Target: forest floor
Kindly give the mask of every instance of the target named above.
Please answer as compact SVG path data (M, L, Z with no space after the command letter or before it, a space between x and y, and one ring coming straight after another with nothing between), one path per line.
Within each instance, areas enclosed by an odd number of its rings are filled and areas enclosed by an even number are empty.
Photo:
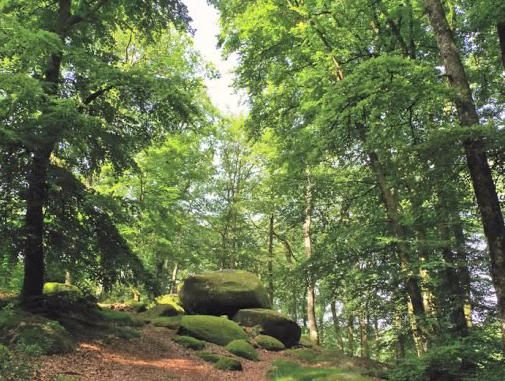
M192 381L232 381L237 380L260 381L267 380L266 373L268 369L272 367L272 360L285 357L281 352L270 352L263 350L259 351L260 361L252 361L241 359L244 371L238 372L216 370L212 365L196 356L194 351L185 348L173 342L171 338L175 332L171 330L148 325L142 329L140 338L131 340L113 338L110 342L82 340L74 352L63 355L42 356L32 381L53 381L59 376L66 376L68 380L77 379L81 381L107 380L114 381L165 381L169 380ZM207 348L213 352L227 354L225 348L209 343Z

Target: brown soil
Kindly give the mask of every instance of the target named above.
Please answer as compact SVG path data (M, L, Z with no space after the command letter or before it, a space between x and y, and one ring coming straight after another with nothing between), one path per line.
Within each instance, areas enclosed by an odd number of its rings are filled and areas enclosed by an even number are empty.
M140 338L127 341L113 338L109 344L93 341L85 340L78 344L76 351L65 355L43 356L32 381L53 381L57 375L62 375L82 381L108 380L113 381L165 381L169 380L192 381L233 381L237 380L260 381L266 380L266 372L271 366L271 360L282 357L282 353L277 353L259 350L260 361L252 361L240 359L244 368L243 372L222 371L214 369L211 364L205 362L196 356L192 350L186 349L170 340L175 332L164 328L148 326L142 330ZM230 355L225 349L216 345L209 344L207 350Z

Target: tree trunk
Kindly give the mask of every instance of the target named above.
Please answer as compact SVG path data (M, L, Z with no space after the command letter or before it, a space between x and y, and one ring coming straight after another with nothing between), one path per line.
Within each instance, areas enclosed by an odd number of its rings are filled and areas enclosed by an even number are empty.
M344 352L344 347L341 330L339 320L336 309L336 301L334 301L330 303L331 310L334 329L335 333L336 341L338 349L342 352Z
M172 273L171 282L170 293L173 294L177 293L177 278L179 267L178 269L178 264L179 263L175 262L174 267Z
M347 327L348 355L350 356L354 356L354 336L353 332L354 326L354 316L351 314L348 315Z
M375 174L384 203L388 220L392 234L398 241L396 245L396 249L400 263L407 292L412 307L413 317L416 321L412 324L415 328L414 335L416 335L418 343L425 349L428 345L428 338L430 335L426 320L426 315L421 287L412 265L409 250L405 242L407 238L407 233L405 227L400 223L399 207L398 202L388 185L382 165L376 152L367 148L367 152L369 159L369 164L372 171ZM367 139L365 125L357 125L359 134L364 146L367 147Z
M375 345L374 347L376 360L380 360L381 348L381 339L379 327L379 322L377 316L374 316L373 323L373 329L375 340Z
M397 307L395 313L395 318L396 342L395 353L397 362L401 361L405 356L405 336L403 332L403 328L402 317Z
M504 21L497 23L497 31L499 38L500 47L502 60L502 63L505 69L505 21Z
M43 243L44 217L43 208L45 203L47 182L47 174L51 150L36 151L33 156L31 169L28 178L28 187L26 205L25 225L24 227L26 236L24 246L24 276L22 290L21 294L23 299L34 296L43 294L44 276L44 254Z
M368 333L367 320L365 314L365 312L360 312L359 316L360 338L360 357L365 358L370 359L369 344Z
M497 297L497 301L502 333L502 343L505 351L505 227L499 201L483 142L475 138L466 138L463 142L468 166L482 221L491 259L491 274ZM450 86L458 90L458 97L455 102L461 127L471 127L479 124L475 104L472 98L472 94L459 51L450 28L448 24L443 6L439 0L424 0L440 53L444 62L445 71L449 79Z
M312 343L319 345L318 331L317 328L315 308L315 288L314 284L315 282L309 265L307 296L307 316L308 320L309 336ZM306 198L305 221L303 225L303 231L304 251L309 261L312 254L311 228L313 205L312 183L310 177L309 177L306 189Z
M269 228L268 251L268 290L270 305L273 306L274 295L273 272L273 250L274 228L274 216L275 215L271 214L269 224Z
M65 270L65 284L68 285L73 285L73 278L72 274L69 270Z
M458 270L464 294L464 312L467 323L466 322L468 328L472 328L472 312L473 310L471 296L471 279L466 250L466 241L462 224L458 213L454 213L454 217L455 221L452 222L453 235L454 235L456 242L456 251L458 258Z

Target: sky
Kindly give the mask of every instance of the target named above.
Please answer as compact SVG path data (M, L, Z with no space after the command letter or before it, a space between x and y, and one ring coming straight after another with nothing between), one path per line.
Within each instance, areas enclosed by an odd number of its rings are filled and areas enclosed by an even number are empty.
M231 87L233 79L233 75L232 71L237 64L236 58L232 56L229 60L224 61L221 56L221 52L217 48L217 37L219 33L219 13L215 8L207 4L207 0L183 0L188 7L189 15L193 19L192 26L196 31L194 37L195 46L201 53L205 60L212 62L219 70L221 78L212 80L206 80L206 84L208 88L210 96L214 104L222 111L234 114L238 114L246 109L245 105L240 102L241 98Z

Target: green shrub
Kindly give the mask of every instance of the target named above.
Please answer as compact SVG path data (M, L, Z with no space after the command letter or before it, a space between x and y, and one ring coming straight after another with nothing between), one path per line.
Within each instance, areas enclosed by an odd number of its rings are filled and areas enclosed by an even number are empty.
M214 365L215 368L220 370L241 371L243 370L241 362L235 359L222 356Z
M251 360L257 360L258 356L257 352L254 347L245 340L234 340L227 345L226 348L229 352L237 356L245 358Z
M187 336L175 336L171 339L175 342L187 348L195 350L200 350L204 348L205 348L205 344L203 341Z
M32 373L32 368L31 368L29 359L17 356L16 356L4 345L0 344L0 381L15 381L29 379Z
M247 338L246 334L240 326L234 322L225 318L206 315L190 315L182 317L180 326L178 330L179 334L191 336L198 339L214 343L220 345L226 345L234 340Z
M280 351L285 349L285 348L284 344L275 338L267 335L259 335L255 337L255 339L256 343L262 348L271 351Z
M153 319L152 320L153 325L157 327L163 327L168 328L174 330L178 329L181 323L182 316L175 316L171 317L160 317Z

